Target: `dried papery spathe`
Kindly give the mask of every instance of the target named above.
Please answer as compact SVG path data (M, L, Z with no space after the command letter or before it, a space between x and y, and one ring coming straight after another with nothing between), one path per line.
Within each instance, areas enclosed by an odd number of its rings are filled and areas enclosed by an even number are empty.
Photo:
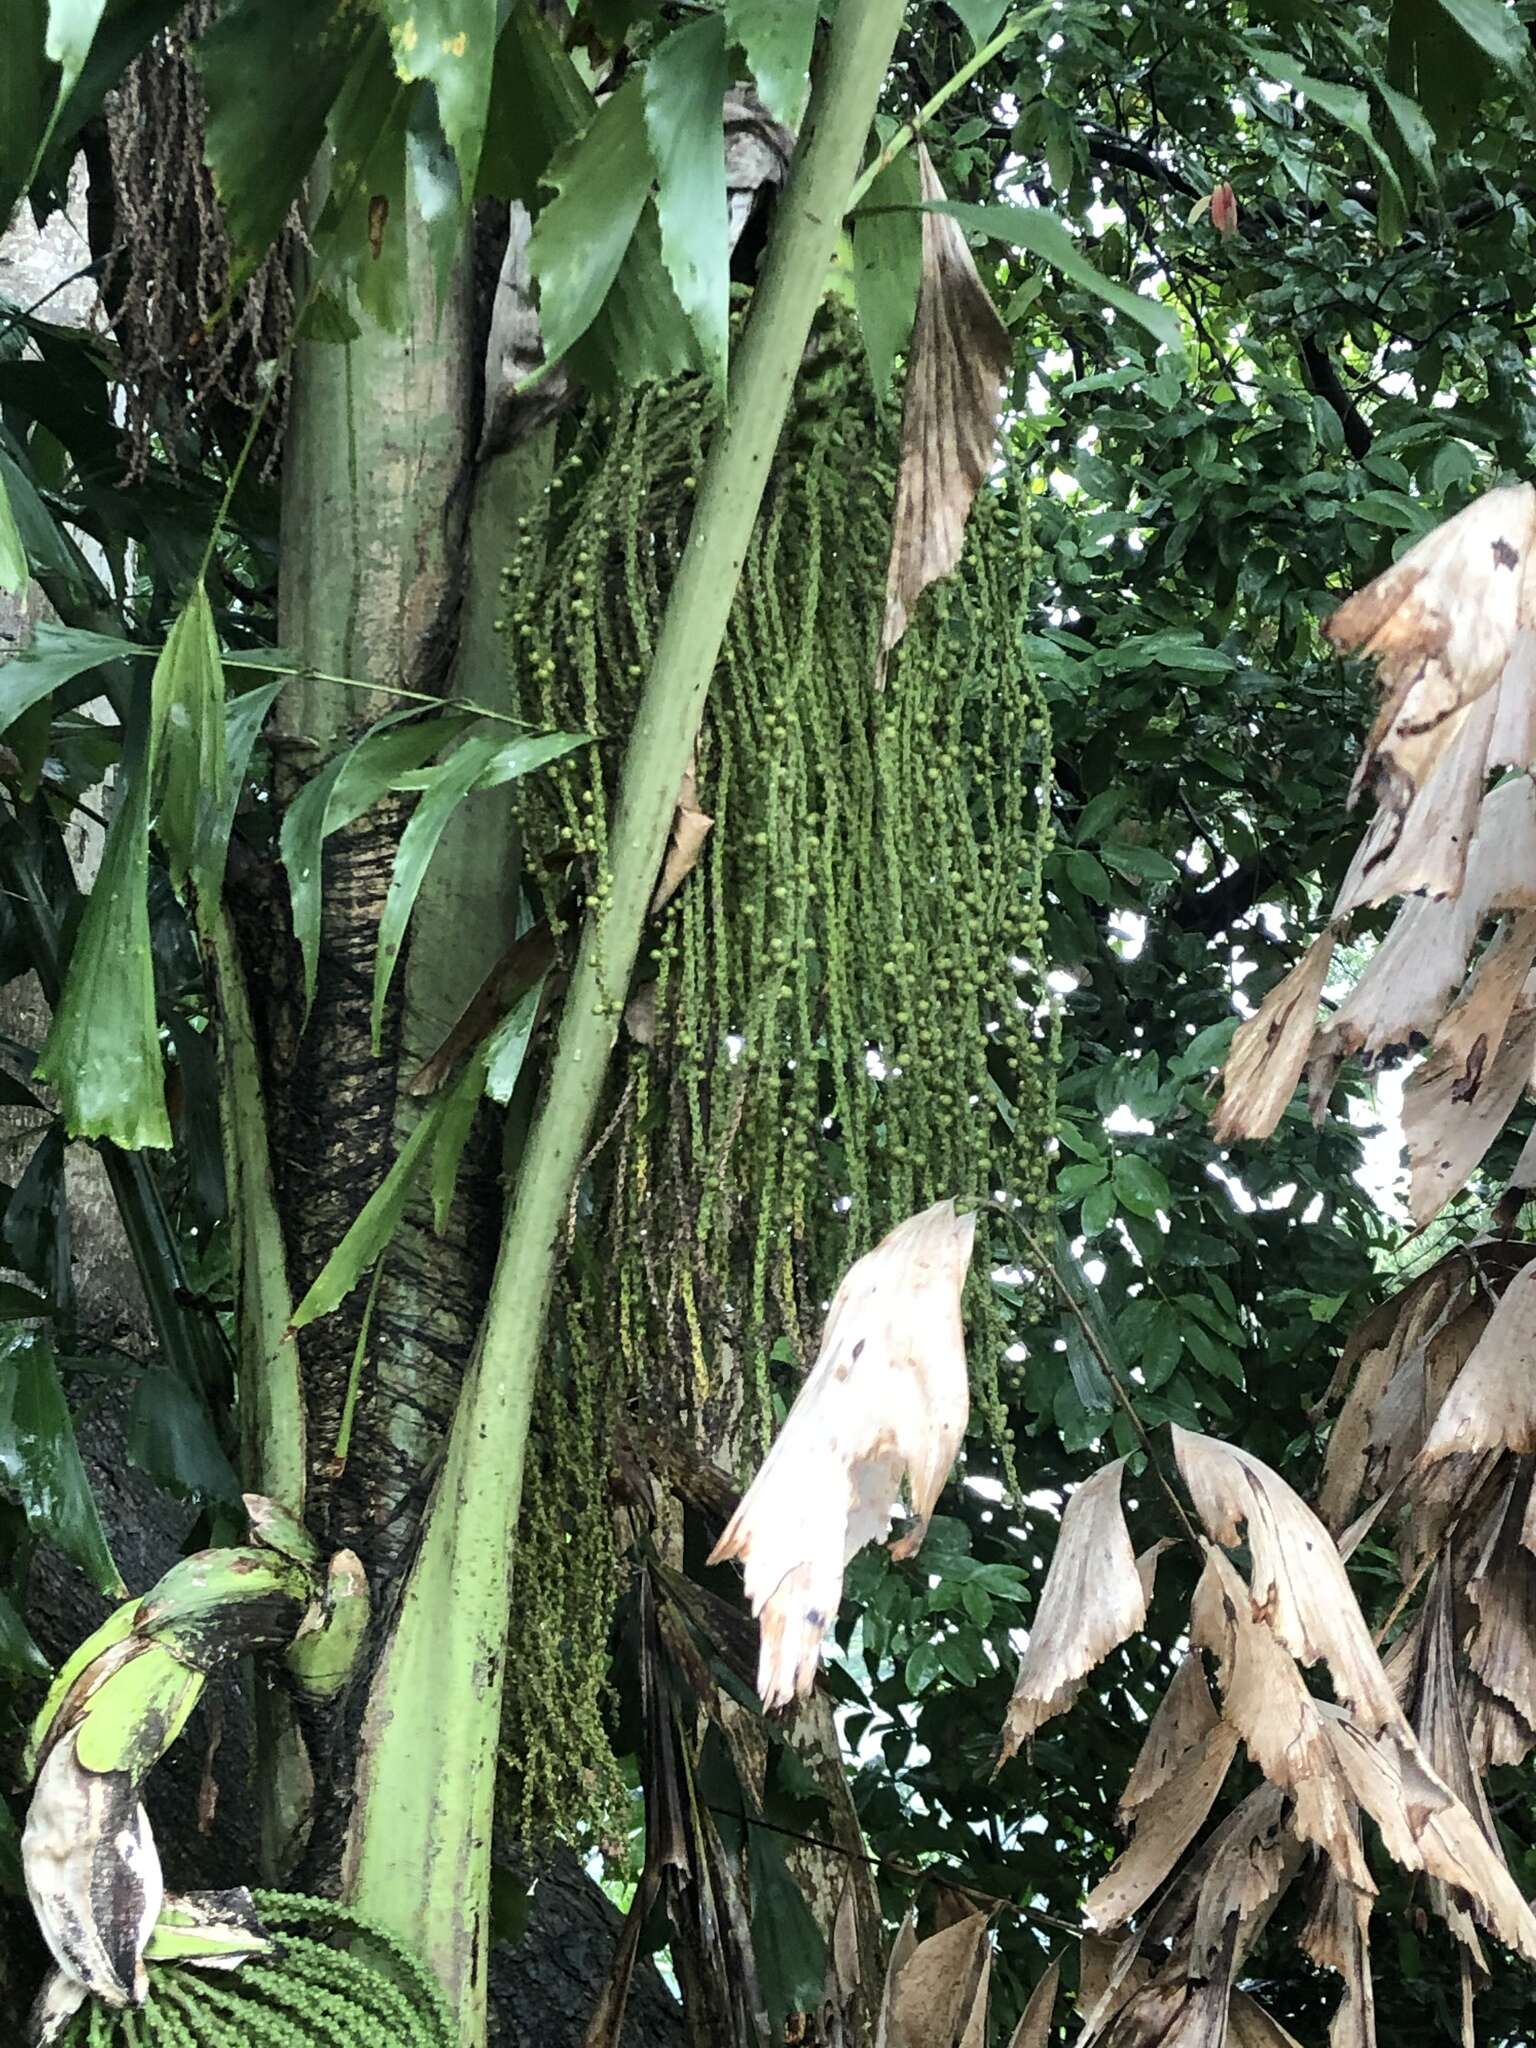
M81 1729L74 1728L54 1745L38 1777L22 1838L23 1870L28 1896L43 1937L61 1973L113 2010L143 2003L149 1986L142 1957L163 1903L163 1879L150 1824L131 1775L121 1771L99 1772L86 1768L76 1755Z
M864 1544L885 1538L905 1477L917 1522L892 1548L898 1558L915 1553L962 1441L970 1408L961 1298L974 1240L975 1218L946 1199L904 1222L850 1269L832 1302L819 1352L781 1432L709 1560L738 1557L744 1564L746 1596L762 1627L758 1685L765 1707L780 1707L811 1692L822 1636L839 1610L844 1566Z

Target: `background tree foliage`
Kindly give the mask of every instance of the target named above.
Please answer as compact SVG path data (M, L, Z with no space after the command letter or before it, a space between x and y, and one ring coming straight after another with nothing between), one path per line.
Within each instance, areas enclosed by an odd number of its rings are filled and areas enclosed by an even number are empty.
M952 200L1018 199L1075 231L1075 259L1032 231L1012 253L979 233L976 252L1015 342L1008 458L1029 483L1030 653L1051 705L1058 840L1048 864L1049 954L1062 985L1057 1268L1133 1386L1142 1421L1209 1430L1307 1480L1327 1426L1316 1412L1343 1335L1386 1273L1421 1259L1358 1182L1361 1124L1313 1130L1297 1103L1268 1145L1220 1153L1208 1137L1209 1080L1233 1028L1315 929L1351 853L1343 808L1372 692L1323 648L1315 622L1413 537L1528 462L1533 69L1519 12L1494 1L1121 9L1074 3L1034 13L923 126ZM760 45L770 8L700 13L585 5L568 21L513 7L489 77L405 79L391 55L389 11L226 8L206 41L210 160L240 272L251 272L289 216L330 122L332 194L312 233L325 263L307 338L337 351L360 322L401 320L443 286L477 192L481 219L517 197L542 208L533 257L547 328L570 327L575 368L600 389L689 366L720 375L725 277L688 210L651 204L645 136L668 128L666 53L691 35L714 83L740 41L775 115L794 118L796 55ZM1169 1557L1147 1634L1094 1674L1076 1708L992 1779L999 1726L1066 1492L1113 1451L1137 1454L1078 1313L1005 1270L995 1284L1015 1325L1002 1372L1024 1502L1005 1505L996 1446L980 1429L919 1559L864 1556L850 1571L831 1690L885 1918L945 1911L952 1891L999 1900L998 2041L1054 1951L1120 1841L1113 1811L1181 1626L1191 1570ZM134 732L146 665L79 638L87 630L160 647L201 569L228 665L278 640L278 570L294 540L260 460L235 468L246 416L217 388L142 436L142 470L125 479L117 400L133 323L108 286L109 329L87 334L15 307L0 334L0 473L30 571L70 635L35 639L53 699L8 697L0 961L56 999L81 912L63 829ZM39 1118L39 1142L4 1212L15 1336L0 1397L0 1470L6 1485L0 1655L13 1717L34 1699L43 1644L55 1658L83 1628L38 1611L37 1551L51 1544L110 1595L123 1510L93 1506L93 1415L116 1402L129 1457L158 1489L189 1503L168 1541L224 1539L235 1529L228 1222L207 966L167 870L163 830L146 897L174 1145L164 1159L97 1146L133 1242L149 1313L143 1341L121 1358L72 1284L64 1126L27 1082L35 1046L11 1046L6 1092ZM111 5L77 84L44 63L0 73L0 192L47 204L79 145L110 221L101 94L172 10ZM1386 1864L1379 2024L1418 2041L1456 2032L1452 1944ZM852 228L850 285L877 375L916 275L908 157L875 184ZM913 8L885 92L887 133L999 38L1003 8ZM294 725L253 755L230 867L249 931L274 915L272 811L294 797ZM753 1865L780 2011L806 2009L825 1966L826 1928L786 1903L795 1881L769 1845ZM845 1835L813 1770L775 1743L759 1814L735 1820L756 1842ZM1283 1914L1248 1981L1300 2039L1319 2039L1337 1987L1298 1958ZM335 1172L358 1182L293 1273L301 1292L377 1178L399 1128L392 1086L366 1133L325 1131ZM626 43L644 74L591 113L556 60L562 41L600 55ZM1508 1773L1496 1805L1517 1880L1536 1886L1535 1823L1523 1774ZM1172 311L1185 362L1107 302L1080 262ZM615 1636L615 1748L639 1757L632 1638ZM1520 2038L1523 1978L1501 1970L1478 2008L1489 2039ZM280 46L301 84L277 126L248 86ZM379 228L363 197L386 190L402 223L406 165L423 200L419 241ZM257 1015L279 1042L294 969L275 949ZM326 928L318 1003L333 1026L350 993ZM377 839L342 837L348 876L394 854L398 812ZM1143 1476L1127 1487L1137 1545L1163 1530L1163 1508ZM302 1093L273 1128L280 1154L313 1142ZM463 1285L484 1287L485 1221L467 1226ZM344 1382L363 1312L360 1295L330 1341ZM1199 205L1222 183L1236 195L1235 233ZM509 1852L500 1884L509 1938L523 1886ZM1444 1226L1465 1235L1482 1216L1480 1180ZM378 1501L365 1459L335 1497ZM38 181L29 177L56 93L63 104ZM594 224L618 210L629 227L598 250ZM18 1877L0 1806L0 1883ZM599 121L611 153L569 149ZM227 487L228 521L203 553Z

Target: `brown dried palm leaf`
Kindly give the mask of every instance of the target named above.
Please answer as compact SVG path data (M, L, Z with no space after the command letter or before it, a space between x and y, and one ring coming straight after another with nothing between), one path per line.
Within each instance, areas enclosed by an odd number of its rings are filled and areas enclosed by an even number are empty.
M917 1522L891 1549L896 1558L915 1553L962 1441L970 1407L961 1301L976 1221L945 1200L903 1223L852 1267L833 1298L819 1352L781 1432L712 1554L711 1563L738 1556L745 1566L745 1594L762 1627L758 1690L770 1709L810 1694L822 1636L838 1612L845 1564L865 1543L885 1539L905 1478Z
M1047 2048L1052 2032L1061 1973L1061 1960L1058 1956L1050 1964L1031 1994L1017 2027L1010 2040L1009 2048Z
M1344 1993L1329 2029L1330 2048L1376 2048L1373 1983L1368 1933L1373 1901L1344 1882L1332 1868L1321 1869L1311 1911L1298 1939L1303 1951L1320 1967L1331 1970L1343 1980Z
M1195 1750L1187 1752L1176 1775L1138 1807L1133 1840L1085 1901L1083 1915L1089 1925L1104 1932L1124 1925L1163 1884L1207 1820L1229 1772L1240 1739L1234 1726L1219 1720Z
M1452 1454L1507 1450L1525 1454L1536 1450L1536 1264L1527 1264L1508 1284L1495 1311L1439 1409L1420 1454L1420 1463L1427 1466Z
M1294 1661L1270 1627L1255 1618L1250 1591L1224 1554L1211 1549L1191 1610L1191 1637L1217 1657L1225 1714L1240 1733L1250 1756L1270 1781L1294 1799L1293 1827L1298 1838L1325 1850L1346 1880L1363 1893L1375 1890L1358 1840L1354 1799L1322 1724L1320 1706L1307 1691Z
M923 1940L901 1941L903 1957L898 1967L894 1951L876 2031L884 2048L985 2048L985 2028L991 1957L987 1912L976 1912Z
M1301 961L1269 993L1257 1013L1242 1024L1234 1036L1223 1074L1223 1095L1212 1125L1216 1143L1265 1138L1273 1132L1291 1099L1314 1042L1317 1011L1334 950L1335 936L1330 930L1315 941Z
M1277 1642L1303 1665L1326 1661L1336 1694L1366 1728L1408 1730L1401 1707L1383 1670L1335 1543L1311 1508L1271 1469L1245 1451L1174 1426L1173 1437L1179 1466L1202 1521L1216 1543L1236 1546L1244 1530L1251 1555L1252 1614L1271 1629Z
M1120 1497L1124 1458L1105 1466L1071 1495L1063 1516L1055 1552L1034 1616L1002 1733L999 1762L1009 1759L1042 1725L1071 1706L1085 1677L1101 1660L1142 1626L1150 1599L1127 1530Z
M1536 990L1534 986L1499 1026L1501 1038L1479 1033L1470 1052L1470 1067L1452 1046L1437 1048L1409 1080L1404 1091L1402 1116L1410 1167L1410 1213L1417 1224L1427 1223L1463 1188L1506 1123L1529 1082L1536 1043ZM1449 1017L1463 1031L1491 1006L1483 996L1481 970Z
M1333 1706L1321 1705L1318 1710L1338 1763L1358 1803L1376 1823L1386 1850L1403 1869L1423 1871L1465 1897L1480 1923L1512 1949L1536 1962L1536 1916L1520 1893L1502 1859L1489 1844L1476 1819L1430 1767L1416 1741L1403 1746L1388 1735L1374 1739L1347 1714Z
M900 464L897 480L881 656L899 643L915 605L930 584L948 575L959 561L971 507L994 461L1003 390L1012 367L1012 341L979 275L962 227L948 215L925 211L922 221L922 272L906 380ZM919 144L918 157L923 201L942 201L946 195L925 147Z
M1456 742L1477 699L1497 686L1513 653L1518 630L1533 623L1529 590L1533 544L1536 539L1536 489L1523 485L1491 491L1411 547L1391 568L1339 607L1324 628L1337 649L1361 653L1376 662L1384 699L1363 751L1354 789L1372 783L1383 808L1401 818L1443 754Z
M1220 1719L1212 1700L1199 1653L1190 1650L1182 1657L1152 1719L1136 1761L1119 1802L1121 1820L1130 1821L1141 1805L1155 1796L1203 1746Z
M1362 1053L1375 1057L1434 1033L1465 974L1467 963L1485 920L1502 912L1536 909L1536 788L1527 776L1492 790L1481 803L1460 890L1444 897L1414 896L1402 906L1389 932L1314 1048L1314 1058ZM1333 911L1335 923L1347 914L1342 898Z
M1448 1551L1435 1568L1426 1601L1412 1634L1413 1654L1407 1689L1407 1706L1416 1734L1431 1765L1475 1819L1494 1854L1505 1861L1482 1780L1474 1765L1464 1715L1458 1672L1452 1551ZM1472 1918L1439 1879L1430 1880L1432 1905L1469 1954L1481 1978L1486 1976L1486 1963Z

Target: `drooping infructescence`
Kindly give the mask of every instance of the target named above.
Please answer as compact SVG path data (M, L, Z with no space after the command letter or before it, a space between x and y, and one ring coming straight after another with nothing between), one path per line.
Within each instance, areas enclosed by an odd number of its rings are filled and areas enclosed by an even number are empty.
M898 444L844 324L830 313L815 338L748 555L680 810L667 883L636 986L608 994L623 1019L611 1092L574 1214L530 1452L509 1671L508 1763L521 1780L524 1825L571 1802L571 1740L601 1748L598 1700L618 1565L606 1484L614 1442L660 1413L729 1467L753 1462L774 1421L775 1365L804 1369L838 1278L895 1223L944 1195L1006 1195L1039 1207L1053 1112L1049 1014L1041 967L1041 865L1050 839L1048 715L1025 653L1030 557L1026 490L1004 472L978 498L959 572L926 594L882 678L879 661ZM588 730L602 743L520 798L527 867L561 953L575 945L576 901L603 915L610 806L623 749L688 526L717 403L702 378L634 393L564 424L544 521L525 521L507 573L506 630L520 713L539 729ZM1007 1445L997 1373L1010 1335L981 1250L970 1315L979 1417Z

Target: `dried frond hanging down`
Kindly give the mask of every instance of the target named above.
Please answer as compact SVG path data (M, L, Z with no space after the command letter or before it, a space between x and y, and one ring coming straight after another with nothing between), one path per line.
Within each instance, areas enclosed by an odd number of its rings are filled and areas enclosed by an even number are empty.
M1494 1314L1437 1413L1420 1456L1425 1466L1456 1453L1504 1450L1529 1453L1536 1450L1536 1265L1533 1261L1511 1280Z
M1360 840L1332 908L1335 921L1397 895L1408 896L1421 892L1432 898L1454 897L1461 892L1486 784L1489 751L1499 694L1490 690L1473 705L1453 745L1444 752L1401 815L1385 804L1376 811Z
M1269 1137L1289 1103L1313 1044L1318 1007L1334 949L1334 934L1325 931L1291 972L1272 989L1257 1013L1240 1027L1234 1036L1223 1079L1223 1094L1213 1125L1214 1140L1221 1145L1236 1139Z
M1532 1055L1536 1047L1536 989L1534 985L1515 1007L1499 1039L1478 1035L1471 1052L1472 1071L1452 1047L1438 1048L1410 1078L1404 1089L1402 1117L1410 1165L1409 1210L1415 1222L1425 1224L1465 1185L1516 1106L1531 1077ZM1482 968L1456 1009L1475 1011L1484 1004Z
M1453 1070L1453 1097L1458 1101L1474 1100L1485 1074L1502 1044L1536 956L1536 912L1516 912L1503 917L1456 1002L1447 1010L1434 1035L1433 1060Z
M297 313L291 280L303 236L296 215L228 305L232 250L204 156L206 109L201 79L188 51L218 15L217 0L194 0L128 69L106 106L116 206L113 259L103 279L103 301L122 347L130 475L146 468L152 438L171 463L186 455L185 436L194 419L222 406L245 422L267 397L266 379L278 371ZM280 390L269 410L256 456L264 470L277 460L285 398Z
M1501 1857L1489 1844L1475 1818L1430 1768L1415 1742L1406 1748L1389 1741L1373 1740L1351 1717L1331 1705L1317 1708L1338 1763L1358 1802L1376 1823L1388 1853L1406 1870L1422 1870L1467 1898L1480 1922L1508 1946L1536 1963L1536 1916L1515 1885Z
M1089 1894L1082 1909L1086 1923L1103 1932L1120 1926L1132 1917L1160 1887L1207 1820L1225 1781L1239 1742L1237 1729L1222 1719L1180 1757L1175 1775L1137 1807L1133 1839L1108 1873Z
M1191 1611L1191 1639L1214 1653L1220 1670L1224 1712L1240 1732L1250 1757L1273 1783L1295 1799L1293 1826L1299 1838L1323 1848L1350 1883L1363 1893L1375 1890L1356 1833L1354 1800L1322 1727L1319 1705L1308 1693L1293 1660L1269 1626L1254 1618L1251 1594L1222 1552L1211 1550Z
M1477 1618L1467 1644L1467 1663L1486 1692L1507 1705L1526 1728L1536 1727L1536 1571L1536 1562L1523 1539L1530 1482L1529 1472L1512 1474L1485 1519L1482 1543L1464 1588Z
M1255 1618L1248 1590L1221 1552L1211 1551L1192 1612L1191 1635L1219 1657L1225 1710L1265 1775L1294 1798L1294 1832L1326 1850L1336 1874L1355 1892L1369 1897L1375 1889L1361 1850L1357 1815L1362 1808L1376 1823L1388 1853L1405 1869L1424 1871L1466 1899L1477 1918L1507 1944L1536 1960L1536 1920L1472 1812L1435 1772L1400 1712L1373 1731L1347 1709L1311 1698L1270 1622Z
M1300 1067L1307 1064L1314 1117L1321 1122L1340 1065L1348 1056L1392 1057L1417 1040L1435 1039L1431 1060L1412 1080L1406 1106L1414 1219L1426 1223L1465 1185L1527 1085L1536 1041L1536 921L1536 785L1525 772L1487 793L1489 772L1536 763L1536 489L1526 485L1493 491L1408 550L1394 566L1343 605L1325 628L1336 646L1377 660L1384 694L1355 783L1373 782L1380 801L1335 901L1328 932L1235 1036L1214 1127L1219 1140L1268 1136L1284 1111ZM1331 943L1355 911L1397 896L1408 898L1387 937L1328 1025L1302 1044ZM1461 985L1487 919L1514 912L1486 948L1471 982Z
M1406 1479L1445 1398L1486 1327L1495 1303L1487 1290L1489 1275L1505 1279L1523 1264L1524 1250L1501 1242L1482 1242L1438 1261L1401 1294L1372 1313L1343 1355L1334 1393L1355 1375L1329 1441L1318 1508L1326 1525L1337 1533L1349 1523L1361 1496L1377 1501ZM1430 1506L1422 1493L1413 1493L1407 1502L1412 1509Z
M1247 1994L1239 1991L1233 1993L1229 2006L1227 2043L1229 2048L1301 2048L1294 2036Z
M1303 1665L1326 1661L1336 1695L1371 1733L1387 1727L1408 1734L1401 1706L1383 1670L1334 1542L1315 1514L1279 1476L1249 1453L1174 1426L1173 1435L1179 1466L1202 1520L1216 1543L1236 1546L1244 1529L1251 1556L1251 1595L1254 1615L1272 1630L1277 1641Z
M987 1913L978 1911L921 1941L898 1942L904 1952L899 1963L894 1950L879 2018L877 2038L882 2048L985 2048L985 2027L991 1958ZM904 1922L903 1935L911 1936Z
M1536 489L1523 485L1491 491L1409 549L1393 566L1337 610L1324 627L1337 649L1360 652L1377 662L1384 700L1363 752L1355 787L1374 783L1382 807L1401 817L1439 758L1455 741L1473 703L1497 684L1510 658L1519 628L1536 624L1531 595L1533 545L1536 541Z
M962 227L950 217L932 212L923 214L921 283L909 358L881 653L882 657L900 641L913 608L929 585L952 572L959 560L972 504L994 461L1003 389L1012 367L1012 341L979 275ZM942 201L945 195L925 146L918 144L923 201Z
M1128 1938L1109 1976L1111 1999L1117 1971L1135 1987L1116 2009L1105 2036L1106 2048L1157 2048L1157 2044L1180 2044L1180 2048L1219 2048L1234 2036L1234 1980L1300 1860L1298 1844L1279 1826L1279 1797L1268 1791L1262 1798L1245 1801L1203 1854L1198 1872L1160 1907L1146 1934L1169 1944L1167 1959L1152 1973L1142 1961L1139 1984L1126 1962L1137 1937ZM1261 2013L1244 2008L1242 2016L1259 2040L1270 2039ZM1083 2038L1095 2031L1091 2015Z
M976 1221L946 1200L906 1221L852 1267L832 1303L818 1355L783 1429L709 1560L742 1559L748 1600L762 1627L759 1692L770 1709L810 1694L823 1633L838 1614L844 1565L865 1543L885 1538L903 1481L908 1482L916 1524L892 1549L897 1558L915 1553L964 1435L970 1400L961 1305Z
M1189 1758L1200 1751L1220 1719L1212 1701L1199 1653L1187 1650L1182 1657L1150 1723L1140 1751L1119 1802L1121 1819L1130 1821L1141 1806L1154 1797L1184 1767Z
M1105 1466L1071 1495L1063 1516L1055 1552L1035 1613L1002 1733L999 1762L1006 1761L1046 1722L1068 1709L1092 1668L1144 1624L1149 1598L1127 1530L1120 1497L1124 1458Z
M1330 1969L1342 1979L1345 1992L1329 2029L1330 2048L1376 2048L1374 2017L1374 1991L1368 1941L1373 1900L1350 1887L1335 1870L1326 1866L1319 1870L1317 1889L1310 1914L1299 1936L1300 1947L1320 1968Z
M1052 2034L1061 1973L1061 1962L1059 1956L1052 1961L1034 1989L1009 2044L1009 2048L1046 2048Z
M1411 1634L1412 1656L1406 1695L1411 1721L1429 1763L1474 1818L1495 1855L1505 1861L1483 1784L1473 1763L1457 1672L1453 1551L1448 1551L1435 1568L1428 1596ZM1486 1965L1473 1920L1439 1878L1431 1880L1431 1903L1470 1956L1480 1975L1486 1977Z

